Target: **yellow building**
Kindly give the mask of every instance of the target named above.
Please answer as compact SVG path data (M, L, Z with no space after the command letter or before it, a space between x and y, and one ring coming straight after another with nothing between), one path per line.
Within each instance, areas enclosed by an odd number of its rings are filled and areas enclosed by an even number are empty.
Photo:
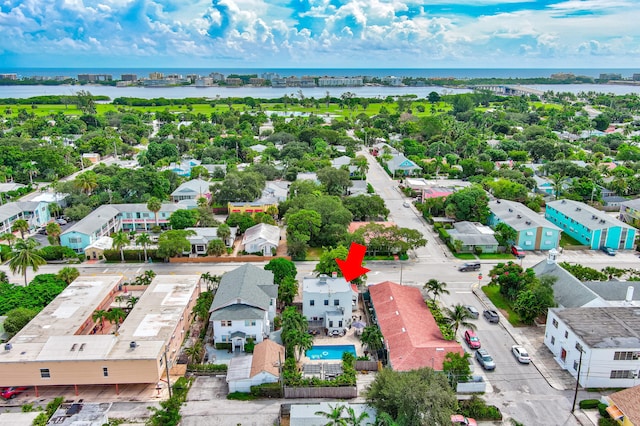
M123 294L122 276L79 277L0 350L0 387L11 386L34 386L37 396L38 387L64 385L114 385L117 394L119 384L155 384L165 373L167 359L170 366L177 355L192 319L192 311L200 292L200 277L196 275L168 275L155 277L118 329L101 334L101 321L92 319L94 311L110 309L116 296Z
M268 201L264 200L259 200L252 202L228 202L228 213L247 213L252 214L261 212L266 213L267 209L274 206L277 210L278 204L276 199L272 199Z
M612 394L607 397L609 404L606 410L612 418L616 420L621 426L640 426L640 386L636 386Z

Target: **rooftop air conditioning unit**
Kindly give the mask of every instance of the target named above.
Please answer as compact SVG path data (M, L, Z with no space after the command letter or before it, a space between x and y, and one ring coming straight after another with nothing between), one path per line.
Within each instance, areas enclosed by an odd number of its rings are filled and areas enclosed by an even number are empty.
M5 351L10 351L12 348L12 344L10 343L6 343L4 346Z
M131 341L130 344L130 349L135 349L137 347L137 343L135 341Z

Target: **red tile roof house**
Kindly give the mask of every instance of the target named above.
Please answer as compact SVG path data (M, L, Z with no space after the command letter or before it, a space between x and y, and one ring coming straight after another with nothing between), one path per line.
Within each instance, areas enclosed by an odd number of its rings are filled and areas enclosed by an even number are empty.
M464 351L460 344L455 341L449 341L444 339L424 300L421 291L417 288L386 281L368 287L376 318L389 353L389 366L395 371L407 371L425 367L429 367L442 372L445 355L451 351L464 356Z

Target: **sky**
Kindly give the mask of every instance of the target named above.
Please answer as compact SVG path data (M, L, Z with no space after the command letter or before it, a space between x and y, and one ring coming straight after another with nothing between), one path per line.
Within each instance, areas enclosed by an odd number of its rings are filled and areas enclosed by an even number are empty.
M30 0L0 0L0 67L184 67L312 68L640 68L640 0L429 0Z

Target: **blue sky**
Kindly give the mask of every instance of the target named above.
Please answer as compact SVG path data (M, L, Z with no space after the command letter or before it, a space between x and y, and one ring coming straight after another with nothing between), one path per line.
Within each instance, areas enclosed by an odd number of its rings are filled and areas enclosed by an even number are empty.
M433 0L429 1L399 0L0 0L0 63L4 67L193 67L338 68L640 68L640 0L472 0Z

